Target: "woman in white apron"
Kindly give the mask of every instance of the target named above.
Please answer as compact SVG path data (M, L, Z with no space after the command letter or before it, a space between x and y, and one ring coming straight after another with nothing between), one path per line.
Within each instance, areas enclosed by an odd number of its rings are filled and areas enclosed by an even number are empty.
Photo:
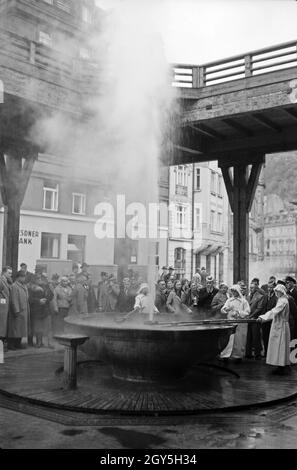
M275 307L263 315L259 316L258 320L259 322L268 321L272 319L272 323L270 331L268 346L266 359L266 363L278 367L272 373L280 375L284 375L290 372L290 345L289 308L289 304L285 286L279 284L274 288L277 298L277 303Z
M239 285L233 285L230 289L231 296L226 302L224 306L222 307L221 312L227 316L227 319L243 319L248 317L250 313L250 309L248 301L243 296ZM225 349L221 353L220 357L224 360L228 360L229 358L234 359L239 363L245 355L246 342L247 334L247 324L238 324L235 333L230 336L229 342Z

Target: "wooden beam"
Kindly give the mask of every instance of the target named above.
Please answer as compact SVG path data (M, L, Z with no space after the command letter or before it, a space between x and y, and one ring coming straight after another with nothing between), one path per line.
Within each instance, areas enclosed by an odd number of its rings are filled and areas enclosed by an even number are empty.
M194 149L178 145L174 145L175 149L179 150L179 151L187 153L192 155L196 155L197 156L202 155L202 152L199 151Z
M247 185L246 204L247 204L246 209L248 213L251 211L252 206L254 199L255 193L258 185L259 179L260 174L263 166L263 162L259 161L259 162L253 164L251 170Z
M253 135L253 133L241 124L234 120L234 119L229 118L225 118L221 120L221 121L228 125L230 127L234 129L244 136L248 137Z
M3 186L1 183L1 190L5 187L4 198L5 209L4 216L3 245L3 264L11 266L15 274L18 268L19 231L20 221L20 211L27 187L32 171L34 163L37 157L37 153L33 153L31 157L26 159L24 165L22 163L22 149L14 149L6 155L6 161L3 152L0 156L0 172L1 182L5 182Z
M197 133L202 135L213 139L214 138L216 139L213 135L206 131L205 131L201 128L197 126L196 128L196 126L187 124L186 128L187 127L190 128L192 130Z
M259 113L256 113L251 115L253 119L254 119L261 124L267 128L276 132L281 132L281 127L276 124L269 118Z
M8 193L7 189L9 184L8 179L8 175L7 175L5 159L4 153L0 152L0 186L1 196L4 206L7 206L8 202Z
M202 124L198 124L192 123L194 124L186 124L186 126L201 134L206 136L212 139L219 140L223 140L224 138L224 136L216 131L215 131L208 126Z
M221 169L226 189L229 201L229 202L232 212L234 212L234 187L233 182L231 179L231 168L226 166L225 164L221 165L219 161L219 166Z
M295 109L291 108L282 108L283 111L296 121L297 121L297 111L296 113Z
M211 134L213 137L219 140L224 140L225 138L225 136L219 132L204 124L199 124L200 128Z
M206 146L205 151L209 154L215 156L219 159L222 154L234 153L240 155L244 151L248 153L262 153L260 154L280 152L292 150L296 150L297 146L297 135L295 126L291 126L290 128L284 129L280 133L272 132L265 132L248 138L246 137L238 137L226 140L223 142L211 142Z

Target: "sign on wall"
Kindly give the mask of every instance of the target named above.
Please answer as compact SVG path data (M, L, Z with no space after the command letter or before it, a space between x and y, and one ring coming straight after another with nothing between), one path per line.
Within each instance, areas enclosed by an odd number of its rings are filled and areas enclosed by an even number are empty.
M19 244L22 245L27 245L32 246L33 244L34 239L35 239L39 238L40 234L38 231L32 230L20 230L19 235Z

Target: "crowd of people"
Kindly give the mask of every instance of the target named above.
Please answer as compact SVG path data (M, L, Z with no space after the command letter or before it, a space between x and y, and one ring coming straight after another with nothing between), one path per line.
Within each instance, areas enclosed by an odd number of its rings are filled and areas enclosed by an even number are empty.
M52 338L56 334L64 331L64 317L99 312L117 312L150 314L152 312L157 315L167 314L172 315L192 314L194 318L238 321L235 333L231 336L228 344L219 357L224 361L232 360L241 361L245 358L259 360L265 357L268 364L277 366L275 373L280 374L289 373L290 339L297 339L297 283L293 277L288 276L283 280L278 280L272 275L268 282L260 287L259 279L254 278L248 287L243 280L230 287L223 282L216 287L214 278L208 275L205 268L198 269L191 280L177 278L174 268L164 266L155 286L154 298L148 285L134 270L129 270L120 283L114 275L102 271L99 283L95 286L86 262L80 267L74 263L72 271L68 276L53 275L50 280L45 272L37 266L34 274L29 272L24 262L13 280L11 268L7 266L3 268L0 280L0 338L8 349L20 349L28 345L39 348L43 346L52 347ZM22 338L28 338L23 345Z

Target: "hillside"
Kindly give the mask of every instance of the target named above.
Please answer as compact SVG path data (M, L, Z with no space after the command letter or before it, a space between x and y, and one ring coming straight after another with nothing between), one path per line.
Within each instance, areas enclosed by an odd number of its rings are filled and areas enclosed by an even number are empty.
M268 196L272 194L276 194L282 198L283 200L288 202L293 201L297 201L297 151L271 155L266 156L266 163L264 171L265 194Z

